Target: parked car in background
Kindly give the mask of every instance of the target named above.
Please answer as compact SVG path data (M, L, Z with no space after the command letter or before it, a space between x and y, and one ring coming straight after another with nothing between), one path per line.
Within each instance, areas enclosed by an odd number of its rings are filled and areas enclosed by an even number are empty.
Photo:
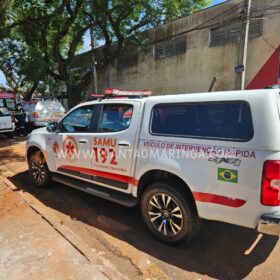
M14 118L13 117L9 111L4 111L3 113L3 109L0 108L0 134L4 134L9 138L13 138L14 134L15 128Z
M39 100L35 100L24 101L23 104L23 109L26 114L31 127L43 127L49 125L47 124L59 120L65 114L65 110L63 106L57 99L43 100Z
M0 134L6 134L8 138L12 138L14 135L15 127L14 118L11 113L11 112L14 108L16 105L16 98L14 94L8 93L0 93Z

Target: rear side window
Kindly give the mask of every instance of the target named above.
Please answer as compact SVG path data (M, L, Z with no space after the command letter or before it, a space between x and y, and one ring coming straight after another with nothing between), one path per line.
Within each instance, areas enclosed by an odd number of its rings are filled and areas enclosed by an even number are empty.
M240 101L234 102L219 102L199 103L177 104L161 104L154 106L151 123L151 133L160 135L179 136L193 138L201 138L222 140L243 141L249 141L253 136L253 128L250 108L248 103Z

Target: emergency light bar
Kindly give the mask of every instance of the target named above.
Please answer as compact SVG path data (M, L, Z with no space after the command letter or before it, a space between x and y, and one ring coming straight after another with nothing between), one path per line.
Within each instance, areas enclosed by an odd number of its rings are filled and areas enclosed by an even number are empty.
M97 98L95 99L102 98L104 97L104 94L90 94L90 97Z
M150 96L152 93L152 91L148 90L121 90L113 88L109 88L105 90L105 94L107 95L120 96Z

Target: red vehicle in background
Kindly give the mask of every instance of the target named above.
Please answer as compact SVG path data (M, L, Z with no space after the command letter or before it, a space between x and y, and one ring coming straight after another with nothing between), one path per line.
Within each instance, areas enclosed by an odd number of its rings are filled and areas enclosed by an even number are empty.
M16 95L12 93L0 92L0 109L4 110L5 109L9 110L9 111L14 109L16 105Z

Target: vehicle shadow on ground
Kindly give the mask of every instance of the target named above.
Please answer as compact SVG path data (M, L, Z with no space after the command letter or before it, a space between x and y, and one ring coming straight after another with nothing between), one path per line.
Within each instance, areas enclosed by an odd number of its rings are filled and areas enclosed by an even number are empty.
M21 151L17 151L13 148L15 147L14 145L22 143L27 139L24 137L15 137L11 139L7 139L1 136L0 137L0 166L13 161L21 162L25 162L25 156L23 156Z
M117 238L126 242L140 250L164 262L175 266L186 271L193 272L219 279L243 279L257 266L265 262L275 246L279 238L271 236L264 236L250 255L247 256L243 253L252 246L258 235L254 230L217 222L205 221L199 234L190 244L181 244L174 246L169 246L154 239L146 229L142 221L139 208L127 208L92 196L56 183L49 189L40 189L35 187L30 180L26 171L18 174L10 179L19 189L30 193L47 206L61 212L66 214L72 218L99 229Z
M21 143L26 140L26 137L22 136L17 136L10 139L5 136L0 134L0 148L8 148L12 145L20 144Z

